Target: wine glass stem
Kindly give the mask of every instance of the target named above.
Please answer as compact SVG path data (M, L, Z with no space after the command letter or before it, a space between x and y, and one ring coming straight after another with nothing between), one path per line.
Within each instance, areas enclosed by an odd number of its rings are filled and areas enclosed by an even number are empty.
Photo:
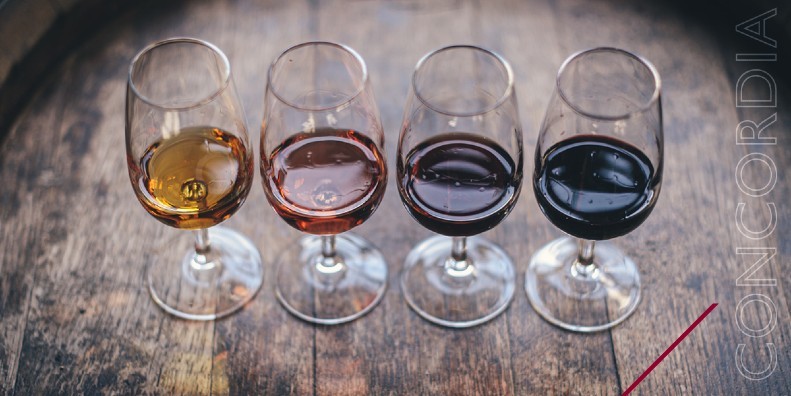
M466 247L466 237L452 237L452 256L455 261L461 263L465 263L466 267L466 260L467 256Z
M327 275L332 275L334 279L337 275L335 274L342 274L342 272L345 268L342 258L337 255L336 248L336 239L335 235L323 235L321 238L322 249L321 256L317 257L317 261L314 267L319 273Z
M588 277L592 276L596 269L596 265L594 263L594 252L595 242L594 240L578 239L578 243L579 247L577 259L574 261L572 271L576 276L583 277Z
M209 252L210 248L210 243L208 229L204 228L195 231L195 239L196 237L195 246L196 254L201 255L205 255Z
M335 235L325 235L321 237L322 243L322 255L326 258L332 258L336 255L335 244L336 240L335 239Z
M198 273L204 273L215 268L217 263L209 257L211 251L210 246L209 234L208 229L204 229L196 230L194 234L195 236L195 253L190 263L192 270Z
M451 256L446 259L444 265L446 274L454 278L464 279L472 275L474 269L467 257L466 241L466 237L452 237L452 245Z

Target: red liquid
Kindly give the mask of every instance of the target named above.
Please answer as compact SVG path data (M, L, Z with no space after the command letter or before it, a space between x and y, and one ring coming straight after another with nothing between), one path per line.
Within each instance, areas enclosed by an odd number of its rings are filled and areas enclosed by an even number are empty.
M518 166L504 149L490 141L473 134L463 133L448 133L431 138L415 147L406 157L404 163L399 162L400 195L407 209L416 220L425 227L437 233L450 236L468 236L477 234L493 228L507 216L517 199L521 183L521 160Z
M659 186L659 180L649 159L642 151L624 142L611 138L593 135L581 135L560 142L547 151L542 161L537 161L534 179L534 189L540 208L553 224L565 232L579 238L594 240L608 239L627 234L636 228L647 218L655 204Z
M261 163L266 195L273 208L287 223L301 231L321 235L337 234L348 230L364 222L375 210L381 201L386 187L386 164L374 141L356 131L325 128L312 133L299 133L287 139L274 150L267 161Z

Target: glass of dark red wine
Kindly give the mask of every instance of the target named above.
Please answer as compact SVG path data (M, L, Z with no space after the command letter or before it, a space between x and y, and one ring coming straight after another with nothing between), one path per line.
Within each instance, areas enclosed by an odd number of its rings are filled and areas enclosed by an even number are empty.
M180 229L195 230L194 249L175 241L165 242L167 253L155 254L147 270L148 289L153 299L166 312L185 319L210 320L225 316L239 309L254 297L262 284L263 272L260 254L253 244L240 233L224 227L213 227L232 216L247 198L253 179L253 155L243 109L235 88L228 59L217 47L204 41L188 38L175 38L157 42L145 48L134 57L129 70L126 103L126 155L129 175L138 200L149 213L164 224ZM181 260L172 260L172 255L181 255Z
M263 184L267 199L277 214L291 226L310 235L301 239L298 246L289 247L281 254L277 264L276 295L281 304L295 316L312 323L335 324L351 321L367 313L380 301L386 288L387 268L383 255L368 240L347 231L361 224L373 214L384 196L387 174L384 152L384 135L365 63L355 51L346 46L328 42L308 42L290 48L277 57L269 69L260 149Z
M421 242L407 256L401 278L401 286L407 303L422 317L436 324L457 328L473 326L490 320L505 310L512 299L515 288L515 272L511 259L501 247L477 235L495 227L508 215L518 198L522 176L522 135L511 68L503 58L492 52L475 46L460 45L442 48L426 55L418 63L414 72L398 146L397 173L400 196L409 213L423 226L439 235Z
M620 323L633 313L640 301L640 279L636 265L625 253L606 240L624 235L634 230L648 217L656 203L661 187L663 163L663 133L659 75L652 63L636 55L616 48L597 48L573 54L563 64L558 72L556 88L543 121L536 148L533 184L539 207L552 223L570 236L551 241L532 256L526 275L526 289L529 300L536 311L555 326L578 332L592 332L608 329Z

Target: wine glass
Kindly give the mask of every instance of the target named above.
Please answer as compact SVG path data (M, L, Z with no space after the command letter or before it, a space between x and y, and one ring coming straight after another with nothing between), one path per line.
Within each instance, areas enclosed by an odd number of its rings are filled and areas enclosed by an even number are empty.
M432 51L419 61L414 72L398 146L397 170L400 196L407 210L421 225L438 234L418 244L407 256L401 278L401 285L406 301L423 318L440 325L459 328L472 326L488 321L506 309L515 291L515 272L511 259L501 247L476 235L493 228L508 215L518 198L522 176L522 135L511 67L502 57L485 49L468 45L455 45Z
M174 228L195 230L195 246L181 260L148 265L147 274L148 287L153 300L165 311L178 317L195 320L211 320L225 316L239 309L254 296L261 286L263 270L259 252L247 238L231 229L214 226L229 218L243 203L250 189L253 177L253 158L243 110L233 82L228 58L215 46L202 40L190 38L172 38L151 44L134 57L129 70L126 107L126 151L129 174L136 196L145 209L158 220Z
M277 214L289 225L310 235L300 239L299 246L289 247L282 253L277 268L275 296L288 311L306 321L323 324L336 324L350 321L367 313L380 301L386 288L387 268L383 255L368 241L359 236L346 232L368 219L380 204L386 187L387 173L384 152L384 135L365 63L358 53L346 46L328 42L308 42L289 48L277 57L269 68L261 140L261 171L267 199Z
M610 328L624 321L636 308L640 300L640 279L635 263L613 244L604 240L624 235L638 227L652 211L660 191L663 163L663 134L659 76L653 64L634 54L617 48L597 48L573 54L565 61L558 72L557 83L539 134L535 155L534 190L541 210L554 225L575 238L565 237L546 244L532 256L526 275L526 291L532 306L540 315L553 324L572 331L591 332Z

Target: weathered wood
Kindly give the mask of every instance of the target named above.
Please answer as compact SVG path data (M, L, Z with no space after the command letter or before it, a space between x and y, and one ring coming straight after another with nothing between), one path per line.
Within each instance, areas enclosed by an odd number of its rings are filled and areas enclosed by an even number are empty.
M726 71L734 62L734 49L724 53L713 36L686 19L664 17L666 6L613 2L568 1L558 4L558 22L565 27L566 41L576 49L606 44L632 49L653 61L663 78L663 100L665 120L665 180L657 208L647 222L633 233L618 240L639 265L643 282L643 302L633 318L611 331L622 390L627 387L712 303L720 303L718 309L641 384L635 394L784 394L789 392L788 365L781 364L769 381L751 381L741 376L734 364L736 347L740 342L760 346L739 332L735 319L737 302L747 293L736 286L736 279L753 263L734 254L737 247L758 246L778 246L779 233L757 244L739 235L734 220L737 203L745 199L733 179L736 164L747 148L735 144L735 129L739 121L733 99L736 79ZM767 150L778 163L786 158L791 143L783 126L776 124L771 135L780 137L778 146ZM777 304L778 313L788 313L782 284L788 285L788 275L775 274L781 285L769 294ZM788 331L779 330L763 341L787 346ZM758 311L745 310L745 320L752 324L766 323L766 319L755 316ZM756 229L769 220L760 216L747 224ZM787 195L787 183L775 190L776 197ZM783 256L779 255L767 268L779 268ZM787 104L779 118L791 118ZM758 175L749 175L747 180L764 180ZM787 215L788 206L777 208Z
M103 27L115 20L132 6L124 2L107 2L99 0L7 0L0 3L0 141L6 137L16 119L38 91L42 89L41 83L54 77L50 71L68 57L71 51L80 46ZM135 6L144 7L148 6L149 2L141 2Z
M474 6L471 2L449 1L434 3L415 2L406 10L403 5L371 2L359 4L353 14L347 11L344 1L318 2L318 37L344 42L360 51L368 63L381 112L386 135L390 174L387 197L378 211L358 232L370 237L386 254L390 271L389 290L382 304L367 317L338 330L319 331L316 336L316 367L317 395L405 393L418 394L512 394L513 389L506 322L500 320L466 331L456 331L440 328L423 320L408 308L403 299L399 278L405 257L415 245L430 234L409 217L398 197L395 174L396 147L411 75L417 61L425 54L441 46L472 41L476 19ZM463 348L473 340L481 348ZM367 345L378 345L373 350Z
M562 235L540 212L532 189L532 177L536 142L547 105L555 87L555 76L558 68L569 52L566 36L561 33L565 29L551 2L529 3L513 1L498 3L480 2L478 22L483 45L498 51L510 61L514 70L524 133L525 178L520 201L511 217L493 231L493 238L502 243L514 259L520 275L518 293L513 305L507 313L511 354L514 366L515 394L606 395L620 393L610 334L606 332L582 336L571 332L559 331L537 315L527 300L524 289L524 272L533 253L546 243Z
M118 38L119 46L102 46L100 39L86 44L85 51L76 52L60 71L64 79L54 79L30 107L33 114L39 111L51 114L52 124L44 127L20 121L2 149L20 156L17 162L4 162L4 169L28 169L25 180L36 184L27 201L43 219L40 224L46 229L33 235L27 246L37 252L35 257L25 261L11 260L5 263L22 266L35 281L27 308L24 338L18 356L16 379L7 383L19 394L123 392L209 393L212 358L212 323L192 323L168 318L150 304L142 277L144 265L156 258L156 251L164 249L176 234L144 215L128 190L123 148L125 77L130 55L155 33L135 33L132 22L122 20L126 28L105 32ZM32 146L25 150L14 149L13 142ZM19 220L19 226L38 224ZM13 156L3 155L4 161L12 160Z
M53 165L49 160L56 145L41 147L32 136L40 131L50 131L58 129L60 124L59 113L48 110L62 106L64 94L47 95L41 102L45 106L27 113L28 119L19 123L2 148L3 165L0 171L4 186L0 195L0 219L2 261L0 263L0 314L2 318L0 322L0 392L9 393L13 390L18 370L21 349L27 322L35 270L41 264L44 246L62 240L65 227L63 216L53 216L53 210L47 208L46 200L53 200L58 195L48 193L48 185L54 181L52 172L46 173L42 171Z
M314 393L314 362L315 328L292 317L276 301L274 293L274 265L283 248L296 244L299 233L284 223L267 204L260 182L256 181L246 202L237 214L228 221L228 225L249 236L259 249L265 266L264 285L258 296L241 312L218 322L215 328L214 359L212 389L213 394L305 395ZM209 19L230 9L234 15L250 15L230 20L212 30L211 36L203 36L219 45L228 55L246 109L251 138L257 153L263 110L263 99L269 63L287 47L312 38L311 5L306 1L281 0L264 4L259 2L224 3L205 15Z
M772 112L735 108L734 87L740 73L759 66L734 62L736 32L710 31L668 5L620 1L388 1L238 1L146 3L102 26L93 38L68 49L70 55L42 81L0 146L0 331L0 394L406 394L611 395L621 393L713 301L721 305L642 383L635 394L790 394L791 386L788 320L791 274L781 266L791 258L791 188L784 170L791 168L790 108L780 92L777 123L770 128L779 144L760 148L735 145L735 129L740 120L764 118ZM160 264L191 244L190 234L166 228L145 213L130 188L124 158L124 98L128 61L147 42L175 35L200 37L216 44L229 56L257 151L267 67L273 58L288 46L312 39L339 41L354 47L367 61L386 134L388 166L394 176L396 143L413 66L424 53L447 44L474 43L499 51L513 65L524 133L525 183L513 214L485 237L502 245L515 260L518 275L516 296L509 310L491 322L468 330L450 330L429 324L407 308L397 278L409 249L431 234L411 219L402 206L392 176L381 208L357 230L384 251L391 272L386 296L375 310L355 322L335 327L313 326L291 317L274 299L273 266L282 251L301 235L273 214L257 181L246 203L226 224L248 235L260 249L265 263L264 289L244 310L228 318L210 323L191 323L166 316L150 300L144 282L144 266ZM643 301L634 316L612 331L585 336L562 331L544 322L531 308L524 294L524 273L531 253L560 234L539 212L530 183L536 138L560 62L573 51L604 43L633 50L653 61L663 77L666 148L665 178L658 205L644 225L616 242L638 261L643 282ZM753 200L740 191L733 176L740 157L755 151L769 155L777 165L778 183L770 194ZM735 320L737 303L749 293L762 293L771 298L779 315L777 327L766 337L753 340L741 333ZM777 287L736 287L736 280L753 263L754 257L736 255L736 247L777 247L778 255L757 275L778 278ZM765 381L750 381L740 375L734 361L738 343L753 349L744 362L759 370L763 342L774 342L779 352L778 370ZM750 202L746 225L757 230L769 221L765 203L776 203L778 227L769 238L754 242L741 235L734 222L738 202ZM769 319L758 303L744 312L744 321L758 327ZM764 168L752 167L745 172L746 180L765 181ZM779 83L790 78L780 66L771 72ZM739 40L740 49L767 50Z

